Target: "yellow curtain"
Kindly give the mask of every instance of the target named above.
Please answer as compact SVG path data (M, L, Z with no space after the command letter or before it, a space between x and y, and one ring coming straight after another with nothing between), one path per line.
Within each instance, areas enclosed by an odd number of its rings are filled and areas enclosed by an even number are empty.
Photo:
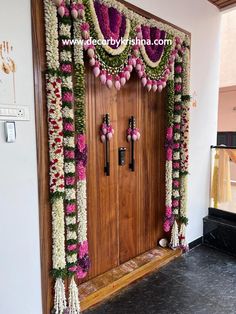
M236 151L232 150L224 149L216 149L216 151L214 163L214 168L212 184L211 191L211 196L214 200L214 207L218 208L218 203L222 203L229 202L232 200L231 186L230 171L230 159L235 162L236 162Z

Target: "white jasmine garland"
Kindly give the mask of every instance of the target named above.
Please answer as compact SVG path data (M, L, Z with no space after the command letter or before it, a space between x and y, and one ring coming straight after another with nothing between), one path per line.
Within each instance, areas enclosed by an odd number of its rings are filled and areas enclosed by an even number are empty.
M86 180L80 180L79 182L78 180L77 192L78 212L78 239L80 243L82 243L87 240L87 203L86 184Z
M172 161L166 161L166 181L165 179L166 185L166 207L172 206Z
M58 42L57 21L57 9L55 5L54 6L51 0L44 0L44 14L46 30L46 57L47 65L48 69L52 69L57 70L59 67L59 61Z
M61 196L60 198L55 200L52 204L52 227L53 249L52 255L53 261L53 268L58 270L63 269L66 267L65 256L65 248L64 244L65 238L64 214L64 204L63 199Z

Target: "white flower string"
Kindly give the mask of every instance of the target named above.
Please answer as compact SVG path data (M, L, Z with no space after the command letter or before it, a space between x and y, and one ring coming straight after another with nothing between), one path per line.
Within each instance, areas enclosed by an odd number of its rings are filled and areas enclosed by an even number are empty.
M183 83L182 110L181 133L181 177L180 194L181 198L180 205L180 224L181 222L179 236L181 246L184 250L188 250L188 243L186 237L186 226L188 222L187 215L187 196L188 176L189 154L188 148L189 142L189 131L190 109L190 53L189 46L187 46L184 53L183 58Z
M80 314L80 308L78 290L73 275L77 273L77 253L78 237L76 232L77 230L77 217L76 180L75 153L75 135L74 112L73 104L74 100L72 70L73 72L72 57L72 47L61 44L63 39L71 40L72 31L72 19L70 16L70 0L67 0L64 9L64 15L59 20L60 57L60 65L62 80L63 127L64 137L64 153L65 175L65 199L64 201L66 217L66 251L67 271L71 279L69 287L69 313L74 314Z
M74 48L74 71L75 83L74 87L75 105L75 113L76 143L76 160L77 182L77 210L78 228L77 232L78 236L78 254L77 277L80 278L84 278L87 274L90 264L88 252L87 227L87 194L86 190L87 184L86 178L87 156L86 131L86 119L85 96L85 71L83 55L83 45L76 45ZM74 37L82 40L81 25L86 22L84 16L80 19L73 21Z
M63 312L66 308L66 303L64 283L62 279L65 275L66 271L65 244L64 206L64 168L63 145L63 134L62 117L61 80L58 75L59 71L58 35L58 30L57 11L55 6L51 0L44 0L46 39L46 55L47 65L46 86L47 96L48 118L49 137L50 183L50 187L52 214L52 251L53 273L56 279L55 286L54 308L53 310L55 314L63 314Z

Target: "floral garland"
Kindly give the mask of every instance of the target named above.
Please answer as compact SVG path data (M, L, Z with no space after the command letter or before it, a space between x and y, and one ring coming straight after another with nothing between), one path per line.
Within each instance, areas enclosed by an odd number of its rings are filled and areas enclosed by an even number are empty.
M190 109L190 95L189 97L190 89L190 53L189 46L185 47L185 52L183 56L183 87L182 106L182 110L181 133L181 170L180 193L181 198L180 205L180 224L181 222L179 236L181 246L184 250L188 250L188 244L186 240L186 225L188 224L187 211L187 186L188 182L187 178L188 174L189 154L188 150L189 138L189 131Z
M64 283L62 279L66 273L65 240L64 209L64 166L63 143L63 138L62 107L61 88L62 82L58 75L59 71L58 35L57 28L58 23L57 18L57 11L51 0L44 0L45 19L46 39L46 59L47 63L46 86L47 96L49 139L50 181L51 206L52 210L52 236L53 244L52 251L53 273L56 280L55 284L54 311L57 314L62 314L67 305L66 302Z
M182 82L183 84L182 75L183 70L182 61L182 52L179 54L175 63L174 81L175 85L174 86L175 94L174 115L173 120L174 124L173 133L173 171L172 175L173 177L172 200L172 204L174 219L174 223L172 229L171 246L174 248L179 246L179 241L178 224L177 226L178 221L180 206L180 165L181 159L180 155L181 149L181 126L182 104L182 93L183 87Z
M173 147L173 119L174 111L173 113L174 105L174 82L173 77L172 79L168 81L167 86L167 121L166 144L166 155L165 184L166 190L165 209L165 213L164 230L167 234L170 230L173 224L172 201L172 169Z
M189 70L190 55L188 37L172 27L156 21L145 19L114 0L44 0L46 39L46 53L47 65L46 84L48 113L50 172L50 191L52 203L52 232L53 246L52 250L53 272L55 279L55 292L53 313L58 314L78 314L80 310L77 285L74 279L74 273L79 278L84 278L87 274L90 264L88 251L87 224L86 168L87 164L85 85L84 50L88 54L94 75L99 78L103 84L110 88L114 86L118 91L130 79L131 73L135 69L143 85L148 91L160 92L167 86L168 103L167 110L166 157L166 191L164 232L171 232L171 248L181 247L187 249L186 233L187 217L187 184L188 162L189 120L189 83L190 79ZM88 40L90 36L95 39L102 40L111 37L117 39L172 39L172 45L151 48L143 45L127 43L116 46L111 44L103 46L93 46ZM75 45L73 50L68 46L59 46L59 39L71 39L72 33L74 38L85 41L84 45ZM140 136L139 129L127 129L127 140L138 140ZM67 306L65 289L63 280L67 275L70 279L68 306ZM112 137L112 126L109 130L102 127L102 139ZM110 19L114 20L111 28Z
M75 110L76 146L76 159L77 181L77 192L78 214L78 254L77 277L80 278L84 278L87 274L90 264L88 252L87 227L87 198L86 189L87 185L86 176L87 156L86 131L86 119L85 96L85 72L83 56L83 46L74 46L74 81ZM81 19L74 21L74 36L79 39L82 39L81 30L81 26L84 22L84 13Z
M72 54L71 47L61 45L60 46L60 65L62 81L62 109L63 123L64 145L64 156L65 178L65 195L64 202L66 217L66 255L68 276L72 277L69 289L69 313L77 314L80 313L80 306L78 296L78 289L74 280L74 275L77 271L77 247L78 241L77 228L76 205L77 202L76 197L76 180L75 157L75 135L74 114L73 101L74 103L72 68ZM72 22L70 16L70 1L66 1L64 8L64 15L59 20L59 38L61 43L63 39L71 39L71 30Z
M139 16L126 8L126 7L111 0L84 0L86 20L81 26L82 30L82 35L85 41L84 48L87 52L90 59L90 64L93 68L94 76L100 77L102 84L106 85L110 88L114 85L117 90L124 86L131 76L131 72L135 69L144 86L148 91L161 92L166 85L170 74L173 70L174 62L179 50L182 48L181 43L183 38L183 34L179 32L174 32L171 27L158 28L161 24L157 22L148 23L145 19L138 17ZM106 39L112 38L114 41L132 39L137 43L131 47L129 42L125 44L122 42L118 48L108 44L94 46L89 40L90 36L94 39L102 42ZM168 39L172 41L172 45L160 45L154 48L138 44L137 40L145 39L150 41L152 39ZM110 14L107 12L110 8Z

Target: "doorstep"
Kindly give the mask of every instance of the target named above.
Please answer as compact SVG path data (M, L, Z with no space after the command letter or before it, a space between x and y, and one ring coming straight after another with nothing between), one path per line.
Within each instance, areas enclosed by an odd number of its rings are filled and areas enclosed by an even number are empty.
M179 257L182 253L181 249L173 250L165 248L155 248L113 269L87 282L80 285L79 290L81 309L83 311L100 302L104 300L113 294L140 278L150 273L159 269L177 257Z

